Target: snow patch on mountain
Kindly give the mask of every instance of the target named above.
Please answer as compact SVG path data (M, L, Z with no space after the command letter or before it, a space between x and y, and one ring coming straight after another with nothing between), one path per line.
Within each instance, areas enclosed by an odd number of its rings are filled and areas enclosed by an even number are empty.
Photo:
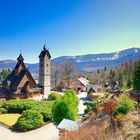
M138 50L136 49L134 49L135 53L138 53Z

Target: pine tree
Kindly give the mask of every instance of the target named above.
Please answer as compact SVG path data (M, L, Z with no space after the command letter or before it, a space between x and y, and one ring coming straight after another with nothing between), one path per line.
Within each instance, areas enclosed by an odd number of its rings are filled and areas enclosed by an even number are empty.
M140 59L135 66L134 68L133 77L133 84L134 90L140 90Z
M107 67L105 65L104 70L105 71L107 71Z
M120 72L118 79L119 84L120 88L123 88L124 86L124 75L121 73Z
M7 76L11 73L10 69L6 70L3 69L0 73L0 82L2 82L7 79Z
M127 86L129 88L131 88L133 83L132 76L132 74L130 74L128 75Z
M100 72L99 68L97 71L98 75Z
M115 76L115 72L112 68L110 71L110 77L109 75L110 79L111 82L114 81Z

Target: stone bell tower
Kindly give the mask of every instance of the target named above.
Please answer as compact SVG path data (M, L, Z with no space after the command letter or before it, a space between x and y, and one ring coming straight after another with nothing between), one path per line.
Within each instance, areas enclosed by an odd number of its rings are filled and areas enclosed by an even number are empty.
M43 94L47 96L48 96L49 92L50 94L51 88L51 61L50 63L51 56L48 49L47 50L46 45L44 45L43 49L40 54L39 57L39 86L43 88Z

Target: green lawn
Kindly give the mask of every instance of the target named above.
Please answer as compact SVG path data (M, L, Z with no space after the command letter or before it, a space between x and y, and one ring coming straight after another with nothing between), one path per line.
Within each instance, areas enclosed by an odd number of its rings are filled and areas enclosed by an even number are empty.
M1 123L9 127L10 127L15 124L15 123L17 120L21 115L19 114L3 114L1 115L0 116L0 123Z

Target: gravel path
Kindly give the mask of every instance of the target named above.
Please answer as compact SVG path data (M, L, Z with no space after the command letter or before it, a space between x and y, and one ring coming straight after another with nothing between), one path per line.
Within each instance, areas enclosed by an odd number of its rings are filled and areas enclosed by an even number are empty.
M13 132L10 130L2 126L0 126L0 140L57 140L59 139L59 135L58 137L59 133L58 130L53 123L51 123L47 124L47 125L40 128L39 129L28 132L23 133L19 133Z

